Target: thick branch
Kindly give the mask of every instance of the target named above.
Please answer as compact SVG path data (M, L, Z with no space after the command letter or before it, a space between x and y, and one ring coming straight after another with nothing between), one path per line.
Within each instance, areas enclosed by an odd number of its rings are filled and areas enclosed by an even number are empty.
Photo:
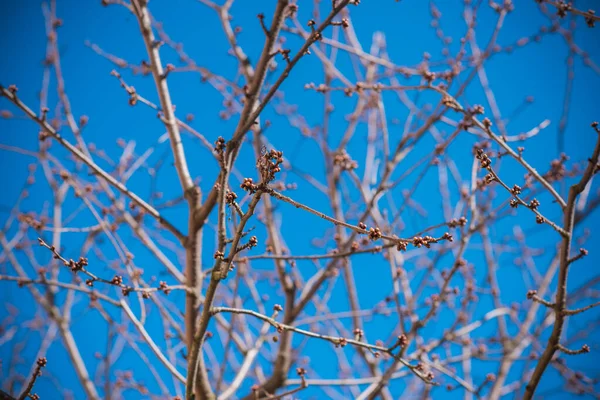
M555 353L558 348L566 316L567 298L567 282L569 266L569 259L573 232L576 203L577 198L583 191L597 169L597 165L600 154L600 135L599 133L593 154L579 182L570 188L564 216L563 229L569 234L563 238L560 253L560 261L557 292L556 293L556 302L554 327L543 354L540 359L526 387L524 399L528 400L532 399L536 389L547 367L550 363Z

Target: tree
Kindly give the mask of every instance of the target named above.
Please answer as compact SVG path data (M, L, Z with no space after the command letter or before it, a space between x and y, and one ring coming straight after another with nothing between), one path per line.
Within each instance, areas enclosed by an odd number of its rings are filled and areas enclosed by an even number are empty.
M500 2L332 1L292 2L102 0L101 5L55 0L42 4L43 22L36 11L3 5L3 45L7 63L0 68L2 104L3 228L0 233L3 303L0 341L4 397L145 398L377 398L462 396L467 398L531 397L553 391L594 395L599 388L596 368L585 354L598 346L598 271L594 229L600 196L593 184L600 152L597 102L591 96L600 86L598 61L585 50L597 43L595 11L560 1Z

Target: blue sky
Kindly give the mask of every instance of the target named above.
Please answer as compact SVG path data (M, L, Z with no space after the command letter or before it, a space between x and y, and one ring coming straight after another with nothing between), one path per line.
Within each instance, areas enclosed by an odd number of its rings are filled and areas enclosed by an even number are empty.
M122 7L101 7L100 2L57 0L57 15L64 20L58 38L67 91L76 117L89 115L89 123L84 132L85 138L116 160L123 152L115 143L118 138L135 141L137 154L154 145L165 129L152 110L143 106L129 107L126 94L110 72L115 66L91 50L89 43L136 64L147 58L135 17ZM506 126L511 135L527 131L547 118L552 124L525 144L527 161L543 172L557 156L557 134L563 106L567 72L564 64L569 52L562 37L548 33L538 42L516 50L511 54L499 53L486 64L486 71L502 114L511 115L529 95L536 100ZM363 47L368 50L375 30L385 33L388 54L397 65L416 66L426 51L436 60L441 60L441 46L430 25L428 2L415 0L391 1L363 0L359 7L351 7L352 21ZM16 5L3 2L0 6L0 50L4 56L0 69L1 85L17 84L20 98L35 109L40 105L36 96L41 86L46 41L43 13L38 1L23 0ZM238 62L227 53L228 45L215 12L193 0L152 0L149 7L173 40L184 43L185 50L198 64L234 80ZM237 123L236 115L225 121L218 116L223 107L222 95L194 73L173 73L168 80L178 116L194 113L193 125L212 142L219 136L230 137ZM575 164L590 156L596 135L588 124L600 117L597 94L600 89L599 75L575 56L575 76L564 150ZM272 107L267 107L262 117L273 122L266 135L275 148L282 149L296 167L324 182L324 165L320 151ZM322 67L316 56L303 59L282 87L286 102L297 106L311 128L322 124L323 99L320 94L303 89L306 82L323 83ZM287 245L297 254L319 253L311 239L325 237L332 249L331 224L277 202L277 211ZM389 268L380 256L365 255L354 259L354 271L362 308L372 308L390 291ZM511 240L516 219L528 233L527 244L543 252L535 260L542 272L557 242L557 234L548 227L540 229L525 209L489 228L495 238ZM234 26L244 27L238 41L254 63L262 50L263 35L255 14L265 12L267 22L272 12L271 2L237 1L232 10ZM85 299L74 309L74 330L92 374L97 364L94 353L106 349L106 330L99 317L87 312ZM0 149L0 164L5 172L0 179L4 194L0 202L0 223L4 222L27 177L27 167L34 159ZM549 21L538 10L534 1L521 1L507 18L497 41L504 47L532 34ZM428 213L425 218L408 211L401 218L406 234L442 220L436 173L426 175L414 196ZM22 119L0 120L0 143L35 151L38 145L36 125ZM185 147L193 177L198 178L205 193L210 188L218 170L207 150L188 136ZM527 304L523 296L527 289L509 253L498 258L502 268L498 275L507 301ZM78 399L83 392L71 375L71 367L60 343L49 348L49 372ZM568 282L573 289L596 275L594 269L600 258L595 251L599 233L591 230L585 241L591 255L574 266ZM11 283L0 282L0 319L8 316L7 304L21 304L22 319L33 315L29 293ZM447 35L458 37L465 32L461 2L443 0L436 2L443 15L442 26ZM293 198L323 212L330 212L329 200L293 173L287 173L287 180L299 184ZM447 155L455 159L463 177L469 175L475 138L465 132L450 146ZM321 377L335 376L337 366L322 354L332 354L328 344L311 342L304 350ZM595 62L600 63L598 29L588 29L580 18L574 40ZM337 143L346 126L345 116L353 109L356 99L334 94L335 110L331 142ZM39 335L32 332L24 350L5 343L0 349L3 369L14 351L20 351L25 363L19 369L26 373L39 345ZM169 157L158 173L157 185L167 198L176 196L180 187ZM38 183L21 209L40 212L49 205L49 190L38 170ZM128 350L115 364L115 369L134 369L152 390L158 390L149 372L136 366L139 358ZM124 70L123 76L141 95L158 104L153 81ZM478 19L477 42L483 47L490 36L497 16L486 6ZM136 254L135 262L152 275L160 272L155 260L133 239L129 248ZM370 338L385 338L394 327L393 318L375 318L365 330ZM363 160L367 128L363 123L347 150L356 160ZM431 150L434 141L428 137L395 173L396 177ZM406 111L391 93L384 95L389 121L406 118ZM338 280L328 305L331 311L347 311L342 280ZM569 364L595 377L599 374L590 354L568 360ZM513 161L505 160L501 173L508 183L521 180L525 171ZM467 105L480 103L489 109L479 83L473 84L461 99ZM83 240L77 234L64 234L62 250L74 259ZM253 155L244 150L235 166L245 176L255 176ZM150 194L148 176L140 172L128 184L145 199ZM186 230L186 209L184 204L165 213L181 229ZM596 311L570 321L567 336L596 319ZM59 395L51 379L41 379L35 390L51 399ZM356 80L349 57L340 53L338 68L352 80ZM481 363L473 377L477 382L498 367L493 363ZM540 195L544 210L555 220L560 214L548 196ZM454 318L442 315L424 335L434 335ZM164 63L180 64L176 53L165 47L162 53ZM474 314L483 315L492 305L484 295ZM282 302L281 294L266 286L260 289L275 302ZM300 2L300 20L308 20L312 4ZM157 162L168 149L168 144L159 145L149 162ZM483 261L481 252L474 250L465 256L476 265ZM554 370L550 370L539 391L553 387ZM160 317L154 311L147 324L160 330ZM493 322L476 333L482 337L495 333ZM91 216L83 214L74 221L80 226L92 221ZM4 99L0 99L0 108L21 115ZM299 47L299 40L286 33L291 50ZM422 94L418 104L437 101L435 96ZM0 267L0 273L15 274L6 260ZM274 268L271 261L254 264L257 270ZM52 108L57 100L53 79L49 99ZM594 1L577 1L578 9L592 8ZM498 189L494 203L499 206L507 195ZM597 212L584 225L594 228L599 221ZM403 124L391 127L391 134L399 139ZM66 205L70 210L80 206L78 199L70 198ZM413 184L414 176L393 194L399 198L402 190ZM214 247L212 232L205 235L206 248ZM305 271L315 271L312 263L298 264ZM66 153L53 144L56 157L66 157ZM90 255L90 265L103 262L99 256ZM206 251L202 261L210 265L212 252ZM452 398L456 394L438 391L439 398ZM104 245L107 259L115 259L115 254ZM522 372L516 365L510 377L517 378ZM40 250L36 250L40 260L50 258ZM450 43L451 52L458 50L459 42ZM265 229L255 221L258 237ZM131 239L131 233L123 232L123 240ZM304 393L313 395L320 393L311 388ZM110 170L110 164L99 160L100 165ZM6 233L9 238L17 231L14 227ZM400 382L391 387L399 390L405 386ZM176 303L183 298L173 293L172 298ZM485 267L475 273L481 280ZM73 141L72 135L65 129L66 138ZM598 343L588 342L596 351ZM158 368L164 379L168 373ZM2 368L0 380L7 376ZM262 244L255 252L265 251ZM322 1L322 10L330 4Z

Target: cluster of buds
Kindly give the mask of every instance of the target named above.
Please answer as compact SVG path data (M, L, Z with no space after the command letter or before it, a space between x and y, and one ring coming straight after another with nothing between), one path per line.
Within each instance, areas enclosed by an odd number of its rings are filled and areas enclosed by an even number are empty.
M357 168L358 168L358 163L351 158L348 153L344 150L341 151L334 156L334 165L340 166L339 167L343 170L353 170Z
M312 34L313 34L312 39L314 42L319 41L322 39L322 35L319 31L315 30L315 28L316 22L312 19L308 21L307 25L311 28Z
M396 247L398 251L406 251L409 243L412 243L413 247L419 248L423 247L430 248L432 243L437 243L443 240L448 240L446 241L453 242L453 236L447 232L439 238L435 238L431 236L425 236L423 237L419 236L413 237L412 241L398 240ZM465 221L466 224L466 218Z
M403 348L407 346L408 342L408 338L407 337L405 334L401 334L403 335L398 336L398 345Z
M240 186L240 188L251 193L255 193L258 189L258 185L254 184L252 178L245 178Z
M364 331L362 329L358 328L357 328L355 329L354 330L354 335L357 340L360 340L364 335Z
M593 28L595 25L595 11L591 9L589 9L585 15L585 20L588 27Z
M424 69L421 73L421 74L426 82L429 84L430 84L435 80L437 76L436 73L430 71L426 69Z
M442 240L446 240L450 242L453 242L453 237L449 232L445 232L440 239Z
M382 236L380 229L377 227L371 227L369 230L368 234L370 239L374 241L380 239Z
M121 79L121 75L116 71L114 69L111 73L112 76L114 76L121 81L121 87L123 87L129 96L128 103L130 106L134 106L137 104L138 100L138 96L136 90L134 86L127 86Z
M476 151L476 158L480 161L480 165L482 169L484 169L488 168L491 164L491 160L487 154L480 148L479 147Z
M290 55L291 50L289 49L280 49L279 52L282 56L285 61L289 63L291 62Z
M259 171L261 176L262 182L267 183L272 182L275 178L276 173L281 172L281 165L283 162L283 153L279 151L272 149L272 150L263 154L259 160L258 165Z
M227 204L233 204L237 197L237 196L234 192L230 191L228 191L225 196L225 200Z
M539 207L540 203L537 199L534 198L529 204L529 208L533 210L535 210Z
M160 281L159 286L159 290L163 291L166 294L164 295L168 295L170 293L171 289L169 289L168 284L164 281Z
M258 245L258 240L256 236L252 236L249 241L248 244L250 248L255 247Z
M419 248L423 246L427 248L431 247L430 246L430 243L435 243L436 239L430 236L420 237L421 236L417 236L413 238L412 243L415 247Z
M342 347L342 348L346 346L347 344L347 339L340 337L335 342L335 347Z
M221 251L216 251L214 254L214 259L219 259L223 260L224 258L224 253Z
M452 109L457 109L460 107L459 106L455 100L455 99L448 95L444 95L442 99L442 103L443 105Z
M215 142L215 144L214 151L218 154L223 154L226 147L226 143L224 138L220 136L219 136Z
M590 348L589 345L585 344L584 344L581 349L581 352L584 353L588 353L590 352Z
M481 105L476 105L471 108L468 109L468 113L472 115L479 115L484 113L485 111L484 107Z
M486 117L482 120L482 124L483 124L486 130L490 130L491 126L492 128L492 123L490 119Z
M111 283L111 284L119 286L123 284L123 281L122 276L118 275L116 275L112 278Z
M166 79L170 72L174 71L176 68L173 64L169 63L165 66L165 69L162 78L165 79Z
M75 260L71 259L68 261L68 265L71 269L73 273L74 272L81 271L84 267L88 265L88 259L84 257L80 257L78 261L73 261Z
M561 0L556 4L557 10L557 14L560 18L564 18L570 10L571 12L572 10L572 4Z
M448 226L451 228L455 228L458 226L462 226L462 227L466 226L466 225L468 221L466 218L466 217L463 216L459 218L458 219L454 218L448 223Z
M550 170L544 175L550 182L554 181L558 181L565 177L567 171L565 166L565 162L570 158L566 154L562 153L558 159L551 161L551 165Z
M487 173L489 174L486 174L483 180L483 184L485 185L489 185L493 182L494 182L496 178L495 177L492 173Z

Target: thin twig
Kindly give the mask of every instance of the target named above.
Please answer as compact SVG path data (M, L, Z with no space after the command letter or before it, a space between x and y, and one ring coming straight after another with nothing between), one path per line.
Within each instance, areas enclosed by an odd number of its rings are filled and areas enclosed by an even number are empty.
M0 85L0 94L8 99L23 111L43 129L45 133L50 135L98 175L104 179L126 196L128 197L152 216L162 225L172 233L182 242L186 242L186 236L182 233L173 225L169 222L154 208L101 168L90 159L82 152L65 139L44 119L39 118L36 113L24 104L14 93Z

